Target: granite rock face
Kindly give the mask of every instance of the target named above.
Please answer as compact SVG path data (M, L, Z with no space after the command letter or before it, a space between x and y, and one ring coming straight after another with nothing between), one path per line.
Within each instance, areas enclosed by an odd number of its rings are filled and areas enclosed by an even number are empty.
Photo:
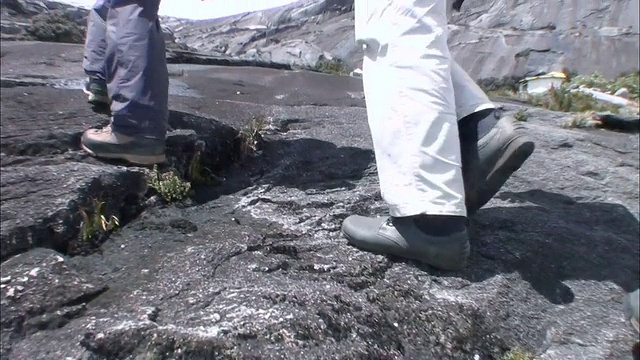
M454 57L475 79L514 76L520 77L533 73L560 70L564 67L585 74L597 71L611 78L622 72L639 69L640 10L637 0L571 0L567 1L547 0L525 1L497 0L465 0L460 13L454 14L451 22L449 43ZM362 54L355 44L353 28L353 0L313 1L306 0L276 9L207 21L191 22L183 21L175 28L177 37L190 46L201 51L240 57L258 55L274 61L303 66L313 65L313 59L335 57L345 60L351 68L361 67ZM296 44L305 55L284 51L293 41L304 42L304 46Z
M495 0L465 0L461 12L453 16L449 42L454 57L475 78L484 77L524 76L540 72L559 71L564 67L582 74L589 74L597 71L608 77L614 77L626 71L639 69L639 59L640 13L639 2L635 0L571 0L565 1L547 0L525 1Z
M639 69L640 8L637 0L547 0L525 1L499 0L464 0L460 13L454 13L451 21L449 43L453 56L474 79L521 77L537 73L566 69L588 75L596 71L613 78L623 72ZM314 69L324 60L340 59L345 63L344 72L361 67L362 51L355 45L353 0L302 0L283 7L211 20L199 21L162 17L170 59L178 58L193 63L212 63L211 58L218 64L248 63L265 67ZM85 26L87 10L49 1L17 0L3 0L2 5L2 39L23 39L34 20L55 16L62 17L79 26ZM82 38L83 34L73 29L73 39Z
M510 349L520 348L547 360L631 359L631 347L638 338L623 316L622 295L639 287L639 135L563 127L570 115L504 103L504 112L528 111L527 129L536 142L537 151L494 199L471 220L472 252L469 267L459 272L442 272L411 262L363 252L349 246L339 233L341 221L350 214L381 215L387 212L380 195L360 79L305 71L172 64L172 75L170 156L178 166L188 161L192 141L203 141L208 151L203 158L221 182L199 187L189 199L169 204L150 200L143 169L102 162L85 156L79 151L79 134L86 128L105 124L107 117L93 113L74 81L81 78L80 45L7 42L2 44L2 78L1 112L2 257L0 287L2 359L489 359L498 359ZM82 254L68 250L79 231L78 207L100 194L107 195L107 212L119 216L123 225ZM263 142L256 153L238 158L237 136L253 117L264 119ZM55 59L55 66L42 65L46 59Z

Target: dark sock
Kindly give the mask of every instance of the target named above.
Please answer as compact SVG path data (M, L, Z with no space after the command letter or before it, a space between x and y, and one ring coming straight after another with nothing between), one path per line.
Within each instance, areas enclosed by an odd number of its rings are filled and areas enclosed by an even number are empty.
M434 236L446 236L464 231L466 226L466 217L460 216L436 215L419 215L414 217L414 222L419 229L426 234Z
M497 123L499 119L496 115L495 109L488 109L473 113L459 120L459 129L461 142L477 142L477 140L481 139L489 133Z
M494 127L498 123L499 119L495 115L495 111L491 108L492 112L480 120L477 127L478 135L478 139L481 139L489 133Z

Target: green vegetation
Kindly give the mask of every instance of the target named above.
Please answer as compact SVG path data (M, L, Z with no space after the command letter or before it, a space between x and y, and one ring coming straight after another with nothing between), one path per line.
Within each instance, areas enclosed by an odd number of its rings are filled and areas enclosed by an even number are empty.
M240 132L238 136L240 140L240 153L242 157L253 154L258 150L260 145L263 140L262 133L268 125L268 123L265 116L255 116L248 123Z
M526 110L521 110L523 109L519 110L514 114L514 120L521 122L526 122L528 119L528 115Z
M583 86L612 94L623 87L629 90L629 99L638 101L640 97L640 71L624 73L612 80L608 80L598 73L590 75L572 75L567 70L563 72L568 75L567 80L559 88L554 88L543 94L538 95L520 94L511 83L498 87L488 84L483 86L489 96L514 98L525 102L531 105L554 111L567 112L589 112L589 111L618 113L622 110L619 106L598 100L589 94L577 91L578 87Z
M516 348L511 350L502 356L501 360L534 360L535 356L532 354L524 350L519 348Z
M552 88L547 92L541 95L528 96L527 101L532 105L554 111L565 112L578 112L593 111L604 112L609 111L615 113L619 113L620 107L616 105L599 101L594 97L588 94L578 91L571 91L571 83L564 83L558 88Z
M168 169L167 171L161 172L155 164L147 179L149 186L155 190L163 199L169 203L182 200L190 194L191 188L191 183L182 180L175 169Z
M80 227L80 237L82 241L89 242L109 232L117 230L120 225L119 219L115 216L112 215L108 220L104 214L105 206L105 202L95 199L92 201L93 207L92 211L82 208L80 209L80 213L82 220Z
M74 43L81 44L85 42L85 30L83 27L61 14L53 12L39 15L34 18L32 23L25 31L32 40L50 42Z
M315 69L316 71L329 74L340 75L348 75L350 72L349 67L341 60L337 58L327 59L323 57L316 62Z
M189 163L186 176L192 185L210 185L216 177L207 167L203 166L203 162L202 155L204 151L205 143L201 141L198 141L193 155Z
M594 88L604 92L607 92L612 94L622 88L629 90L629 98L636 101L640 100L640 71L630 72L621 74L613 80L609 80L605 78L597 72L589 76L579 75L576 76L571 79L571 84L579 85L583 85L590 88Z

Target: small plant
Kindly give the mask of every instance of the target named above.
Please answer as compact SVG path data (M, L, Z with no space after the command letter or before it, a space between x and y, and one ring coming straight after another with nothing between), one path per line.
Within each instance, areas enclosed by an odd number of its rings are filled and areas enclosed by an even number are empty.
M329 59L322 57L316 62L315 69L316 71L329 74L340 75L349 75L349 69L347 65L341 60L337 58Z
M160 196L167 202L172 202L181 200L188 196L191 190L191 184L188 182L181 179L175 170L171 169L161 173L158 169L157 165L154 165L153 169L148 176L148 183L150 187L157 191Z
M202 141L198 141L195 146L195 150L193 155L189 163L187 171L187 177L190 182L195 185L208 185L212 182L215 177L211 171L207 168L202 165L202 155L205 149L205 143Z
M514 120L515 120L519 122L527 122L529 116L526 110L520 109L522 110L518 110L514 115Z
M536 359L534 355L524 350L519 348L516 348L511 350L505 354L501 357L501 360L532 360Z
M248 125L243 128L240 132L238 136L241 142L240 147L240 151L243 156L249 155L255 153L259 148L260 143L263 142L262 133L266 128L268 124L267 119L263 116L258 116L252 118Z
M85 209L80 208L80 213L82 220L80 227L80 236L83 241L88 242L96 238L105 233L117 230L120 225L119 219L113 215L108 220L104 214L105 202L95 199L93 201L93 210L89 212Z
M601 125L600 120L596 117L596 112L592 111L587 112L579 113L572 116L570 120L563 124L563 128L595 128Z

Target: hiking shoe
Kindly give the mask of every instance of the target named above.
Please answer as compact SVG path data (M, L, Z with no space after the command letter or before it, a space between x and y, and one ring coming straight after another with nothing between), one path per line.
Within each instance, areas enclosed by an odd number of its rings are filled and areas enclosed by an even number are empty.
M88 102L94 105L110 105L110 100L107 88L106 81L95 76L89 76L85 82L85 85L83 89L83 92L88 95Z
M494 197L514 172L518 170L531 155L535 148L534 142L527 136L523 127L515 122L511 116L505 116L500 119L491 131L477 142L477 151L462 152L463 160L463 171L467 212L468 216L473 215Z
M627 295L626 294L624 306L625 314L626 318L629 319L632 325L637 332L640 332L639 318L640 298L639 300L640 293L640 289L637 290Z
M447 236L434 236L426 234L417 227L413 217L387 217L373 218L356 215L352 215L345 219L342 226L342 232L350 244L363 250L375 253L393 255L404 258L416 260L444 270L459 270L465 266L470 252L470 246L466 228Z
M164 139L160 139L144 137L134 137L121 134L114 131L110 125L102 129L90 129L84 132L81 139L81 148L91 155L99 158L124 160L136 165L152 165L166 161L165 152L165 143Z

